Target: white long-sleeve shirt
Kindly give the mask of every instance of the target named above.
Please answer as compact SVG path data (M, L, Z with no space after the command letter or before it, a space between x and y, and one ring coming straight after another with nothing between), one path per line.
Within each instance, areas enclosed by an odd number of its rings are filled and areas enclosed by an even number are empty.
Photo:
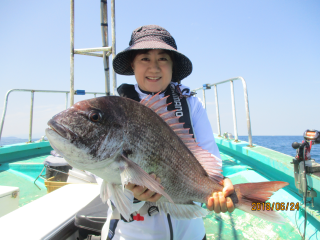
M147 214L143 216L145 221L139 221L125 222L121 220L119 221L115 230L113 240L122 240L126 239L139 240L159 239L163 240L170 239L170 231L167 216L164 212L160 211L157 215L150 216ZM206 112L199 98L193 96L187 97L191 119L196 140L202 148L207 150L212 154L221 159L218 147L215 142L211 126ZM173 233L173 239L194 240L202 240L205 234L204 224L202 218L198 218L189 220L179 220L171 218ZM133 208L133 212L137 211L144 205L144 201L134 204ZM148 95L140 91L138 85L135 85L135 89L138 93L141 99L145 98ZM104 226L102 233L102 237L107 237L108 231ZM180 87L181 91L189 87L181 85ZM110 218L112 213L110 208L108 214L108 218ZM164 92L159 96L164 98ZM189 92L184 92L184 94L189 95Z

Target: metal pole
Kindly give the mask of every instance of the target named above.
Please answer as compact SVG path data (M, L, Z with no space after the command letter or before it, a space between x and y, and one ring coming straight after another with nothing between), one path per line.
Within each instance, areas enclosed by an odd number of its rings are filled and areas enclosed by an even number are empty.
M204 107L206 110L206 101L205 94L205 90L203 87L203 101Z
M106 1L101 0L100 13L101 23L102 43L103 47L107 47L109 43L108 42L108 27L107 8L107 1L105 0ZM106 95L110 95L110 84L109 65L109 54L108 56L104 50L103 55L103 60L105 75L105 89Z
M77 54L91 56L99 57L103 57L103 54L88 52L79 52L77 53L76 51L73 53Z
M8 99L10 93L14 91L32 92L43 92L60 93L66 93L66 109L68 106L68 91L64 91L46 90L40 90L22 89L10 89L6 94L4 103L4 107L1 121L0 126L0 141L2 135L3 127L6 115ZM86 92L86 94L94 94L95 98L96 96L96 94L100 94L105 95L105 93L103 92ZM33 105L33 102L32 103Z
M8 97L12 90L9 90L6 94L5 99L3 112L2 117L0 128L0 142L1 140L2 132L5 119L7 107L8 99Z
M220 120L219 109L218 96L217 89L217 85L214 85L215 93L216 110L217 119L218 131L218 136L221 137L221 129Z
M252 137L251 126L250 115L249 108L248 97L247 86L245 80L241 77L238 78L242 81L244 91L244 95L246 111L247 122L248 138L249 142L249 146L252 147Z
M115 1L113 0L111 0L111 15L112 33L112 61L115 58L116 54L116 44L115 21ZM116 74L114 70L112 71L113 79L113 95L115 95L117 90L117 85Z
M232 106L233 116L234 133L235 137L235 141L238 141L237 125L236 113L235 106L234 91L233 81L230 81L231 93Z
M99 47L95 48L88 48L78 49L74 49L74 54L88 53L99 52L101 51L106 52L107 56L109 56L111 53L108 55L108 53L112 51L112 47Z
M30 117L29 132L29 142L32 142L32 131L33 117L33 113L34 97L34 91L31 91L31 102L30 113Z
M74 103L74 0L71 0L70 3L71 7L70 5L70 105L71 107Z
M66 97L65 102L66 110L68 107L68 93L66 93Z

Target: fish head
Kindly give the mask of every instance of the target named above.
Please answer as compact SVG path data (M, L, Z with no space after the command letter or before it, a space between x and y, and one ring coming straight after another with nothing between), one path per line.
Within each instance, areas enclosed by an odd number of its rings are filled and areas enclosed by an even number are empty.
M117 97L108 96L91 99L78 102L71 107L55 115L48 122L49 128L46 129L46 135L50 142L51 146L73 166L82 169L86 168L88 171L88 164L92 166L113 158L120 150L124 135L124 122L122 105L117 103Z

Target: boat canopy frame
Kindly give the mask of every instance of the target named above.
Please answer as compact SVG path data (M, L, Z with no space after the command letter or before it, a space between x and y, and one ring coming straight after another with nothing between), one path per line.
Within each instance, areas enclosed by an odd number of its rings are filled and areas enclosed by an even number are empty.
M74 105L74 55L78 54L90 56L101 57L103 58L103 62L105 75L105 95L111 95L110 86L109 65L109 57L112 53L112 61L116 55L116 44L115 21L115 0L111 0L111 29L112 45L108 46L109 42L108 31L108 27L107 0L101 0L100 9L101 30L102 38L102 47L95 48L75 49L74 46L74 17L75 13L74 8L74 0L70 0L70 106ZM112 76L113 82L112 95L116 94L117 83L116 74L114 70L112 70ZM103 51L101 53L95 53Z
M66 108L68 108L68 94L70 94L69 98L70 106L74 105L74 95L78 95L93 94L95 98L97 94L107 95L107 96L111 95L110 87L109 64L109 57L112 53L112 61L116 55L116 45L115 22L115 1L111 0L111 29L112 45L108 46L109 42L108 33L108 27L107 0L101 0L100 7L101 32L102 36L102 47L91 48L77 49L74 48L74 17L75 13L74 8L74 0L70 0L70 91L41 90L23 89L12 89L7 92L5 97L4 108L0 125L0 141L2 135L3 127L5 119L9 94L14 91L27 91L31 92L30 120L29 127L29 143L32 142L32 132L33 116L34 94L36 92L64 93L66 93ZM105 92L86 92L82 90L74 90L74 55L76 54L98 57L102 57L103 61L105 76ZM115 95L117 86L116 74L113 69L112 73L113 83L113 87L112 94ZM96 53L101 51L103 53Z

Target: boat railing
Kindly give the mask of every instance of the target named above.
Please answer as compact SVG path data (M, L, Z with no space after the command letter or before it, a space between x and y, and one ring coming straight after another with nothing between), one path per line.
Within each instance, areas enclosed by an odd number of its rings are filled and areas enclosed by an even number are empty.
M29 142L32 142L32 131L33 119L34 99L34 93L36 92L55 93L66 93L65 102L66 110L68 107L68 96L70 92L71 91L67 91L47 90L42 90L22 89L11 89L6 93L4 105L0 128L0 139L1 141L2 132L6 115L8 101L9 95L10 93L15 91L22 92L31 92L31 99L30 114L29 133ZM95 98L97 94L106 95L106 92L87 92L84 90L77 90L73 93L76 95L80 95L93 94Z
M211 89L212 85L214 88L215 95L216 109L217 120L218 130L218 136L222 137L221 136L221 129L220 120L219 109L218 94L217 85L223 84L229 82L230 82L231 92L231 98L233 115L233 119L234 133L235 141L239 141L238 138L237 124L236 111L235 101L234 94L234 87L233 82L239 80L243 83L242 84L244 92L244 96L246 112L247 124L248 136L249 146L252 147L252 138L251 125L249 107L248 95L247 86L245 81L244 78L240 77L236 77L234 78L228 79L223 81L211 84L203 84L203 86L199 88L192 90L192 92L195 92L201 90L203 91L203 101L205 109L206 107L206 98L205 91Z

